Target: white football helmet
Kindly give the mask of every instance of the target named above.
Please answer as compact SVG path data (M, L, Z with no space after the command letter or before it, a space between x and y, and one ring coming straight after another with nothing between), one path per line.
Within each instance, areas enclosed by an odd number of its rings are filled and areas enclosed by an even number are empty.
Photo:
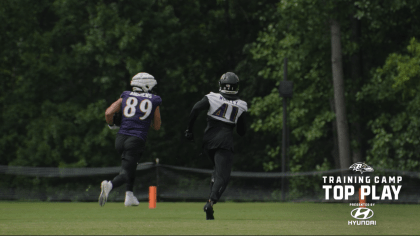
M153 87L157 84L157 82L152 75L149 74L144 72L142 72L137 74L132 78L131 83L132 88L133 86L133 91L136 91L147 92L151 91Z

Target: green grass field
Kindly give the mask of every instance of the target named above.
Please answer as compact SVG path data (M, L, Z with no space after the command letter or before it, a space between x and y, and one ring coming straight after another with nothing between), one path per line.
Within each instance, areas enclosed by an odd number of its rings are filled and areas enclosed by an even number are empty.
M103 208L96 203L57 203L35 202L0 202L0 234L5 235L65 235L79 235L83 234L94 235L148 235L152 234L169 235L183 234L188 235L207 235L212 234L221 235L232 234L243 235L247 234L262 235L303 234L307 235L320 234L351 234L368 235L387 234L391 235L410 234L420 235L420 205L396 205L378 204L369 208L376 214L370 219L378 221L376 226L349 226L348 221L353 219L349 213L355 208L345 204L299 203L218 203L215 207L215 221L205 221L205 214L202 210L204 203L157 203L157 209L148 209L148 203L142 201L140 206L127 208L121 203L107 203Z

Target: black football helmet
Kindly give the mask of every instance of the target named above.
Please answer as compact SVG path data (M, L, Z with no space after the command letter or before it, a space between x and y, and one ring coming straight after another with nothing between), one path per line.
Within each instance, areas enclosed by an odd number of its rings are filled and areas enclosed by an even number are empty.
M228 73L223 74L220 79L219 82L219 90L221 93L230 94L237 94L239 90L239 79L237 75L235 73L231 72L226 72Z

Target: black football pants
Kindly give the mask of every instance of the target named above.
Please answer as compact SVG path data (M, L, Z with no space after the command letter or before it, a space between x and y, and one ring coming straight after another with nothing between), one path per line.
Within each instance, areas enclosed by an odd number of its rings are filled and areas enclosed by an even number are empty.
M232 151L224 149L205 149L205 147L203 151L206 156L208 156L214 166L214 170L212 176L210 186L211 190L209 199L211 199L215 203L218 201L225 190L229 182L230 178L233 159L234 155Z
M138 162L143 152L145 144L144 140L134 136L130 136L121 134L117 134L115 143L115 147L118 152L121 156L122 160L121 169L120 173L111 181L114 189L126 183L126 191L133 191L134 182L135 178L135 174L137 167Z

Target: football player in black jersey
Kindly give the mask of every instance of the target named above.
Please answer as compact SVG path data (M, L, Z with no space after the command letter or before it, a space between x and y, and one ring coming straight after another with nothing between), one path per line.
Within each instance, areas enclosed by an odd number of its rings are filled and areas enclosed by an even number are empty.
M204 96L203 99L195 104L190 114L188 126L185 132L185 138L192 141L194 140L193 130L195 122L200 111L207 110L207 126L204 133L203 140L203 152L211 161L214 167L210 185L211 189L209 198L204 207L206 214L206 220L214 220L214 213L213 206L220 198L229 182L234 154L233 130L236 126L237 133L242 137L246 131L244 115L247 110L247 103L238 97L239 85L239 79L237 75L231 72L227 72L221 76L219 83L219 93L210 93Z

